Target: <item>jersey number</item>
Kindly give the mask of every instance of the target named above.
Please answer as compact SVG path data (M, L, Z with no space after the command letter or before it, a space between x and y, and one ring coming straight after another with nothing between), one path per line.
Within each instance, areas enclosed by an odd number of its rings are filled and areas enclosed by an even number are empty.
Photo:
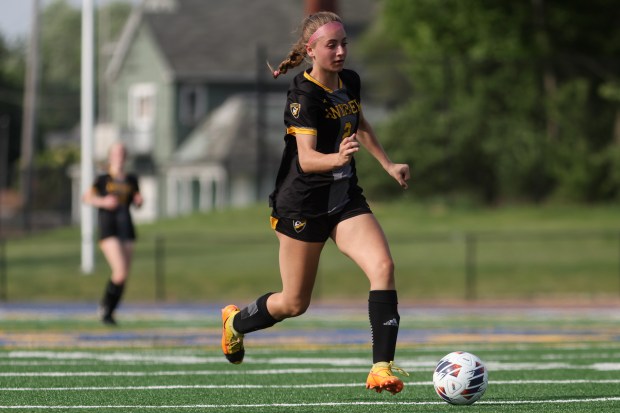
M350 136L351 136L352 125L351 122L346 122L344 126L344 129L342 139L344 139Z

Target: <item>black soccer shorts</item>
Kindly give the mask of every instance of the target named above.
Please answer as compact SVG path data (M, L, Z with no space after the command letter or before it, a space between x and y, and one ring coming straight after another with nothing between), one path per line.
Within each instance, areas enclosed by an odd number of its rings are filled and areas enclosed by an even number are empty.
M270 219L272 229L294 239L306 242L326 242L329 238L334 228L341 222L345 220L359 215L371 213L372 212L364 196L360 194L351 200L338 212L331 215L324 215L319 217L308 219L302 217L290 219L292 218L277 217L273 211Z

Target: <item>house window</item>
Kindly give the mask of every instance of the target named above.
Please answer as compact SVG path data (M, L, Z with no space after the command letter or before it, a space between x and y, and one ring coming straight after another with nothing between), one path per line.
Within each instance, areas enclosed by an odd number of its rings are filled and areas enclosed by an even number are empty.
M179 119L182 124L186 126L194 126L202 119L206 111L206 95L205 90L203 87L196 85L183 85L179 90Z
M140 153L148 152L153 147L153 135L156 112L156 89L155 84L141 83L132 85L129 89L129 124L134 136L133 135L132 149Z

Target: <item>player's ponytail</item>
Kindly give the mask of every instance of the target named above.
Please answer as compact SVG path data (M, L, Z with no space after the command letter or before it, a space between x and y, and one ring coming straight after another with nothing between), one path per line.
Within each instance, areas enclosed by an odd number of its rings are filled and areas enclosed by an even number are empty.
M305 18L301 25L300 32L301 32L300 37L296 43L294 44L287 57L281 62L275 71L267 62L267 64L274 78L286 73L290 69L299 66L307 56L306 47L311 37L319 28L328 23L335 22L343 23L340 18L336 13L322 11Z

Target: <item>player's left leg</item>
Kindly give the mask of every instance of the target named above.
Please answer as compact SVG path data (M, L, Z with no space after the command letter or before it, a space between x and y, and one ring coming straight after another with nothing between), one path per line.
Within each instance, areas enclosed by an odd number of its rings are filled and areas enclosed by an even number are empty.
M394 265L386 238L378 222L373 214L368 213L352 217L338 223L332 233L332 237L342 253L351 258L364 272L368 278L370 285L368 309L371 327L373 355L373 366L367 380L367 388L380 392L386 390L394 394L401 392L404 383L392 373L392 369L402 372L402 370L393 366L400 319L397 307L397 296L394 275Z
M317 272L320 255L324 244L323 242L307 242L294 239L286 235L276 232L280 244L279 253L279 259L282 284L282 291L275 293L268 293L260 297L251 304L240 310L235 305L229 305L222 310L223 329L222 334L222 349L228 361L234 364L238 364L242 362L245 352L243 344L243 338L245 334L270 327L283 319L298 316L304 313L309 306Z
M111 274L110 278L112 282L118 285L124 284L128 276L133 250L133 241L120 240L118 237L108 237L100 240L100 247L111 269Z
M124 242L115 237L107 237L100 241L100 247L111 269L111 275L105 289L101 304L102 306L102 321L107 324L116 325L113 315L122 297L129 270L133 248L133 243L128 241Z

